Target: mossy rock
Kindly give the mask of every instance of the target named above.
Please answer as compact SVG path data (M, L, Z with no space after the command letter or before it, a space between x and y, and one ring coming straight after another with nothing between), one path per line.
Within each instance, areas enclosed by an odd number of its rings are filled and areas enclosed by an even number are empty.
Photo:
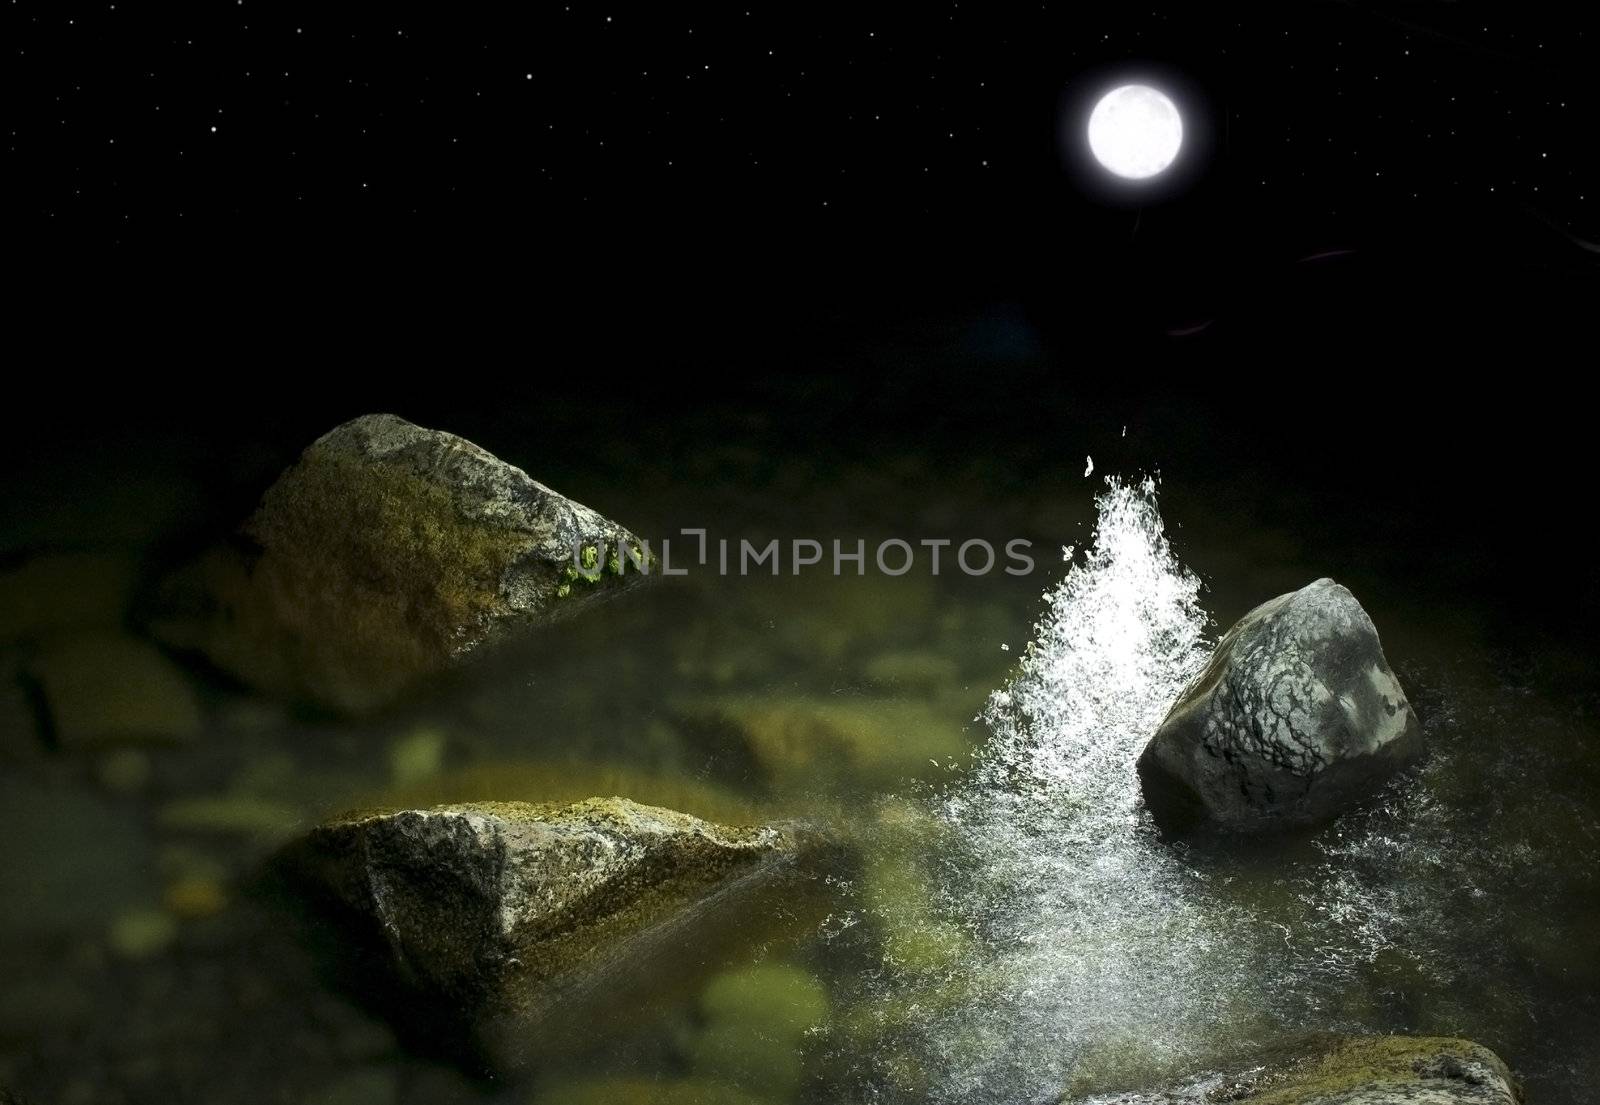
M372 795L367 806L409 808L503 800L561 804L574 802L596 794L625 794L646 805L664 807L727 825L753 825L767 819L774 811L733 792L687 776L642 771L628 767L585 760L541 759L482 760Z
M364 935L384 949L391 977L402 990L396 1011L403 1017L454 1020L491 1068L515 1070L537 1054L551 1054L571 1029L591 1038L604 1034L604 1011L638 1009L646 1003L639 995L723 965L712 953L733 935L771 936L760 923L773 909L760 895L783 887L816 842L809 830L791 824L734 828L621 798L593 798L568 805L491 802L352 814L326 822L284 853L287 868L336 901Z
M1296 1039L1265 1052L1239 1058L1222 1067L1161 1090L1097 1095L1079 1100L1096 1105L1206 1105L1217 1102L1239 1102L1254 1105L1519 1105L1521 1090L1503 1061L1485 1046L1461 1039L1436 1037L1314 1035Z
M391 415L368 415L339 426L314 442L269 490L234 542L214 549L169 581L155 630L175 646L200 650L218 666L259 689L352 713L375 709L521 629L554 621L639 575L616 557L615 549L643 550L634 535L458 436L419 427Z
M684 704L678 710L680 724L694 740L722 751L737 747L755 761L774 787L813 787L819 783L847 789L892 787L911 779L944 773L947 764L965 759L973 746L964 730L963 716L917 700L891 698L729 697Z
M152 645L123 635L97 633L54 640L43 646L28 664L28 673L40 689L56 741L68 750L129 742L173 743L187 740L199 734L204 722L196 697L183 673Z

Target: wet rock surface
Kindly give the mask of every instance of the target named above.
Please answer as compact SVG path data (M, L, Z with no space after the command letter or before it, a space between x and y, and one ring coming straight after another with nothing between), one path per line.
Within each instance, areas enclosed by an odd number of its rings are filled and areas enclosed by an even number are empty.
M470 1034L493 1065L515 1067L534 1036L553 1031L551 1013L594 992L626 984L630 961L657 953L661 938L693 929L737 889L785 869L800 851L802 829L774 826L734 828L621 798L594 798L564 806L489 802L353 815L321 825L284 854L289 870L327 890L387 949L389 963L405 990L439 1006L451 1019L463 1010Z
M641 547L633 534L460 437L416 426L393 415L367 415L341 425L315 441L267 492L233 544L215 549L170 581L155 629L168 643L201 651L217 666L257 687L351 713L374 709L519 627L547 623L614 588L627 569L615 550Z
M1391 775L1421 754L1421 728L1406 695L1389 666L1370 617L1346 588L1325 578L1263 604L1246 615L1223 637L1205 670L1177 700L1137 763L1146 802L1160 824L1180 831L1202 824L1237 833L1320 823L1375 792Z
M1518 1105L1523 1100L1518 1085L1503 1061L1485 1046L1461 1039L1430 1037L1328 1035L1302 1038L1219 1071L1212 1071L1160 1090L1102 1094L1072 1100L1077 1105L1208 1105L1219 1102L1240 1102L1255 1105Z

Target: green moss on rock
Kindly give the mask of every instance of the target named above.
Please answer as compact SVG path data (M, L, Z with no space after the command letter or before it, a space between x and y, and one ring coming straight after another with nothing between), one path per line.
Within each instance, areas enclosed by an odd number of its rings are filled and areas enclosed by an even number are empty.
M322 824L285 854L290 867L332 894L368 934L387 947L394 975L421 1005L464 1020L496 1065L512 1069L570 1024L583 1024L587 1036L600 1029L575 1012L599 997L608 1008L630 1008L626 995L646 972L666 976L685 963L663 949L695 939L735 916L740 899L782 875L809 845L805 830L772 824L738 829L621 798L592 798L568 805L489 802L352 814Z
M335 709L358 712L378 707L515 629L553 620L558 599L573 594L573 549L582 548L597 562L599 550L636 537L461 438L413 425L391 415L370 415L345 424L316 440L268 491L234 544L213 550L170 582L158 631L171 643L201 650L214 662L252 685L281 695L302 696ZM577 604L560 603L564 614Z

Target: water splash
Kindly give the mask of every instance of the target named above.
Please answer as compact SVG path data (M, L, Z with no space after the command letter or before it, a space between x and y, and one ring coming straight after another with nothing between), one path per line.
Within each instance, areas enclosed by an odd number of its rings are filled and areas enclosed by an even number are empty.
M943 1007L935 994L917 994L931 1010L914 1042L924 1079L918 1093L937 1101L1051 1100L1075 1080L1083 1085L1148 1074L1214 1046L1227 999L1240 993L1250 968L1229 937L1235 917L1200 898L1201 876L1156 837L1142 805L1134 764L1144 743L1210 653L1198 579L1175 558L1163 530L1153 480L1127 484L1113 477L1097 500L1098 521L1092 542L1081 557L1068 548L1069 573L1053 593L1011 683L993 695L981 717L993 734L968 782L937 797L934 810L952 839L931 879L938 913L971 938L970 951L937 981L937 993L957 992L962 999Z
M1537 724L1526 696L1406 676L1428 722L1429 756L1419 774L1398 779L1380 802L1356 809L1314 835L1189 849L1158 836L1143 806L1135 766L1143 745L1211 652L1199 580L1173 555L1157 507L1155 482L1108 479L1098 498L1094 537L1056 587L1010 682L992 696L981 716L991 736L967 778L880 823L866 853L896 894L865 911L886 939L882 969L863 972L861 1003L872 1031L858 1043L876 1065L854 1096L875 1101L1053 1102L1069 1094L1158 1084L1221 1055L1307 1029L1476 1036L1543 1063L1559 1086L1574 1055L1536 1014L1529 958L1576 973L1593 959L1575 955L1569 968L1560 941L1527 936L1548 913L1553 934L1580 913L1600 849L1600 822L1580 790L1560 798L1574 741L1570 720ZM1600 1024L1600 1005L1577 992L1560 1006L1564 1024ZM1520 741L1502 739L1514 722Z
M1137 780L1129 767L1177 695L1203 667L1211 648L1204 635L1207 619L1198 602L1200 581L1173 556L1156 504L1153 480L1129 486L1112 476L1097 501L1098 520L1092 544L1047 600L1047 609L1010 685L993 695L982 717L994 735L977 772L976 789L986 792L1016 785L1040 798L1091 799L1097 813L1125 820L1139 804ZM1076 551L1068 546L1064 555L1072 563Z

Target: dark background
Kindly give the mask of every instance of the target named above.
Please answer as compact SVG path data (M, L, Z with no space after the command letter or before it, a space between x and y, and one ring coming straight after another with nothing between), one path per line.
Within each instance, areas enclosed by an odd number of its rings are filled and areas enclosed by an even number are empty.
M219 450L243 434L300 443L343 418L376 408L463 430L510 412L568 453L601 426L666 464L706 411L762 412L778 425L759 446L801 456L927 441L951 453L1078 457L1083 433L1141 427L1122 464L1262 483L1330 528L1393 526L1395 548L1415 551L1418 587L1469 587L1520 623L1586 640L1599 606L1591 548L1592 390L1600 232L1594 18L1581 5L1347 4L1122 9L1076 4L731 7L539 5L21 3L10 5L14 116L7 148L14 217L12 471L33 472L26 459L181 435ZM1111 77L1173 75L1192 130L1213 138L1185 185L1141 202L1107 196L1061 150L1079 98Z

